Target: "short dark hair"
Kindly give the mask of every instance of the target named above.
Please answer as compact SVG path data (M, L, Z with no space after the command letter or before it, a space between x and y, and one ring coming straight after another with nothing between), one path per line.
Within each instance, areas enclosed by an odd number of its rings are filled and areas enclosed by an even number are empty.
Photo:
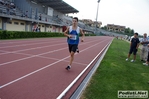
M138 36L138 33L136 32L137 33L133 33Z
M72 18L77 20L78 23L78 17L77 17Z

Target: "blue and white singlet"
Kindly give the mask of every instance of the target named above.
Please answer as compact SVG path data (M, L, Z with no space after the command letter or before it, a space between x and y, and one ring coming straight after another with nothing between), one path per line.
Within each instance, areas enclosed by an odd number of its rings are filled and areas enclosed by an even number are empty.
M80 28L78 26L76 30L73 30L71 25L69 28L69 35L73 36L72 37L67 39L68 44L79 44L79 38Z

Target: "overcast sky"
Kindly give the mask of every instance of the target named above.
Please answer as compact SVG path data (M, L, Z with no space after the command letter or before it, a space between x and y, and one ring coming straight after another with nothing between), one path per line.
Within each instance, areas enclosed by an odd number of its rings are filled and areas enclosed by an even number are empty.
M100 0L99 7L98 17L98 21L101 21L103 25L102 26L109 24L121 25L124 26L129 27L132 29L133 29L140 34L147 33L149 37L149 0ZM64 1L72 6L78 10L79 10L79 13L75 14L72 14L72 15L77 17L80 19L91 19L95 21L96 18L97 6L98 3L96 2L99 0L62 0Z

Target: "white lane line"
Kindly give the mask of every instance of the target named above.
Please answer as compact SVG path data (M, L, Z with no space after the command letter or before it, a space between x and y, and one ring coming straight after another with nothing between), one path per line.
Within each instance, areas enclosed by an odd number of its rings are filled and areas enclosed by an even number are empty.
M27 57L15 60L3 63L0 64L0 66L12 63L20 61L27 59L28 59L42 55L43 55L47 54L52 53L63 50L68 48L69 47L64 47L66 48L63 48L56 50L51 51L39 54ZM83 45L91 42L95 42L93 41L91 41L89 42L81 44ZM13 53L12 51L11 53ZM15 54L16 54L16 53L15 52Z
M51 66L62 61L63 60L68 58L70 56L66 57L60 60L50 64L44 67L30 73L21 77L10 82L1 86L0 85L0 89L5 87L16 82L29 76L38 72Z
M46 59L59 60L61 59L49 57L41 56L36 56L38 57ZM85 65L85 66L89 64L80 63L80 62L73 61L73 63L81 65ZM64 60L62 61L67 62L68 62L70 61Z
M48 57L37 55L36 56L36 57L38 57L46 59L59 60L61 59L56 58ZM29 56L35 56L31 54L18 53L14 53L16 54ZM87 65L87 64L76 62L75 61L72 63L83 65ZM70 61L64 60L62 61L67 62L68 62ZM67 48L66 46L65 48Z
M37 57L38 57L46 59L59 60L61 59L56 58L48 57L37 55L35 56ZM35 55L30 54L18 53L14 53L16 54L29 56L33 56ZM83 65L87 65L87 64L76 62L75 61L72 63ZM67 62L68 62L70 61L64 60L62 61ZM67 48L66 46L65 48Z
M26 46L30 45L34 45L37 44L35 45L42 44L50 43L50 44L54 42L49 42L51 41L47 42L43 42L37 43L26 44L22 44L9 46L0 47L1 48L6 48L15 47ZM60 41L53 41L56 42L62 42Z
M49 67L64 60L70 57L71 56L67 56L67 57L61 59L57 61L46 66L34 71L19 78L5 84L0 86L0 89L5 87L18 81L27 77L36 73ZM91 46L86 48L81 51L80 52L80 53L85 51L101 43L105 41L104 39L104 41L97 43ZM76 53L75 55L77 55Z
M104 50L108 45L109 45L110 41L109 42L98 54L88 65L80 74L76 77L64 91L55 99L60 99L67 93L65 92L69 92L68 91L77 81L84 73L91 65L98 57Z
M55 52L66 49L67 48L62 48L60 49L51 51L44 53L36 55L34 55L27 57L15 60L3 63L0 64L0 66L12 63L24 60L28 59L39 56L40 55L48 54L51 53Z
M21 43L29 43L38 42L36 41L41 42L49 42L49 40L51 41L55 41L57 39L51 39L47 40L49 39L45 40L42 40L44 39L40 40L36 39L37 40L33 39L35 40L24 40L20 39L22 40L12 40L0 42L0 46L2 44L14 44L18 43L16 44Z
M6 48L13 47L24 46L36 44L45 44L42 42L38 43L34 43L28 44L22 44L9 46L1 47L0 48ZM53 40L55 41L51 40L54 42L62 42L59 40L55 40L57 41ZM51 43L50 39L49 41L44 42L46 43ZM67 40L65 39L60 39L65 41ZM39 42L39 41L38 40L38 42Z
M0 55L8 54L11 53L15 53L23 51L31 50L35 49L39 49L49 47L58 45L67 44L65 43L60 43L62 44L57 44L53 45L45 46L32 48L20 50L9 52L11 51L4 51L0 50L3 52L4 52L6 53L1 53ZM94 41L96 41L95 39ZM92 41L91 40L91 42L92 42ZM87 41L87 43L88 43L88 42ZM80 45L81 45L81 44L80 43Z
M42 48L52 47L52 46L62 45L67 43L60 43L60 44L49 45L50 46L34 47L35 48L23 49L23 50L12 51L12 52L9 51L3 51L3 52L5 52L5 53L2 53L0 55L9 54L9 53L17 53L17 52L28 51L28 50L34 50L34 49L42 49ZM2 50L1 51L2 51Z

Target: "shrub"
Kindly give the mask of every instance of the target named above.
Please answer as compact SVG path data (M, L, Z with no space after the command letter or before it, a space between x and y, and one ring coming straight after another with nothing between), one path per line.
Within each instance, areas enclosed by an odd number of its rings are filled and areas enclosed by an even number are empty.
M34 38L49 37L64 37L64 34L62 33L48 32L31 32L17 31L0 31L0 39L11 39L26 38ZM95 34L84 34L87 36L95 36Z

